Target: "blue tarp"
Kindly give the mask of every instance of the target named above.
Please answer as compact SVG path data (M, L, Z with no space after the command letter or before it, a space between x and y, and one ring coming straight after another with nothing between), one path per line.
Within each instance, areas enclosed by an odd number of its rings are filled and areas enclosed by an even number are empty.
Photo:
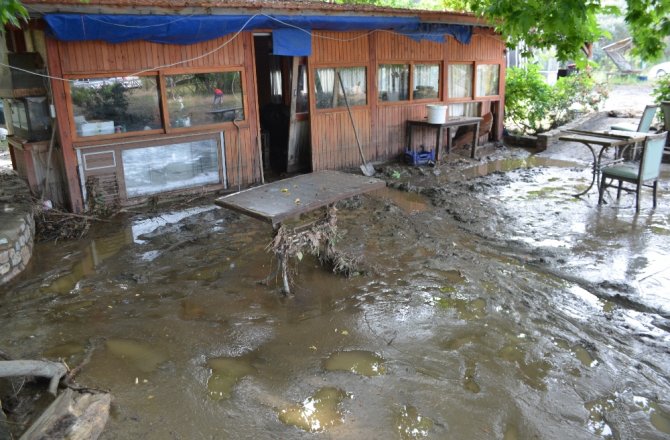
M273 55L298 56L310 56L312 47L311 40L311 35L302 30L296 29L277 29L272 32L273 44Z
M427 39L434 41L444 41L444 35L451 35L464 44L470 41L472 26L421 23L418 17L325 16L270 16L262 14L252 15L194 15L186 16L164 15L127 15L81 14L46 14L45 18L51 35L62 41L78 41L99 40L112 43L140 40L171 44L191 44L217 38L244 30L271 29L285 29L274 42L280 44L283 55L308 56L311 51L311 35L303 31L320 30L348 31L357 30L392 30L418 40Z

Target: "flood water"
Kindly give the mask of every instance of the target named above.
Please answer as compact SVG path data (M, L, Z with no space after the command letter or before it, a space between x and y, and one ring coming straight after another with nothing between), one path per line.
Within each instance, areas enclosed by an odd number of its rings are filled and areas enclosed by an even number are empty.
M657 211L650 210L651 196L646 192L641 213L635 214L632 195L598 208L596 191L580 199L570 196L588 183L588 172L565 162L545 165L501 163L465 172L451 183L445 171L417 194L388 189L339 206L340 249L364 257L365 273L349 279L334 275L309 256L293 264L293 295L279 295L280 283L258 284L274 270L276 262L266 248L272 237L271 226L210 205L145 219L127 218L96 226L88 239L77 242L38 245L29 270L0 295L0 347L17 358L62 359L74 367L89 349L94 354L77 379L80 384L110 390L115 401L103 439L362 439L666 439L670 437L670 257L670 197L663 185Z

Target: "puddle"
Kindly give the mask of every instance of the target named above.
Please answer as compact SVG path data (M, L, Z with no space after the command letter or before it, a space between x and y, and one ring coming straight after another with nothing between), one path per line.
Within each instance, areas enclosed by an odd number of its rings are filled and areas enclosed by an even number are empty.
M470 392L475 394L480 392L481 388L475 379L476 369L476 363L470 360L466 360L466 367L464 376L463 385L464 389Z
M371 377L386 374L385 360L380 356L372 352L360 350L351 350L332 353L329 358L324 361L324 369L328 371L346 371L365 376Z
M444 309L453 309L457 311L460 319L467 320L475 320L484 318L486 315L486 300L482 298L478 298L471 300L466 299L453 295L455 296L443 297L436 297L434 300L437 306Z
M106 349L114 356L124 360L133 367L143 373L149 373L155 371L159 365L168 359L167 355L148 343L127 339L117 339L113 338L106 341Z
M466 345L475 344L480 344L485 335L483 334L470 334L445 340L441 343L441 347L445 350L457 350L461 348Z
M61 294L66 294L75 289L79 281L95 272L96 268L109 258L117 254L123 247L132 242L132 237L129 230L123 229L122 231L115 233L103 238L93 239L87 248L83 250L82 255L77 262L73 264L67 273L42 286L43 291L49 291Z
M346 393L337 388L331 387L326 387L318 390L314 395L309 397L299 404L283 409L279 412L279 420L285 424L294 426L308 432L318 432L326 430L330 427L343 423L343 415L340 408L340 404L346 396Z
M60 359L67 360L78 355L83 354L85 349L83 345L75 342L69 342L67 343L59 344L47 350L43 353L44 357L51 359L56 360Z
M513 158L497 160L488 162L459 171L454 171L447 179L447 181L466 180L472 179L489 175L496 172L507 172L519 169L541 167L561 167L565 168L580 167L584 167L576 162L553 159L544 157L531 156L524 158Z
M406 213L410 214L418 212L425 212L430 206L429 201L426 197L417 193L398 190L386 187L369 193L372 195L390 201L401 209Z
M207 367L211 369L211 374L207 383L207 388L209 397L214 400L220 400L230 398L233 388L239 381L243 377L254 373L256 371L247 360L236 358L225 358L212 358L207 361Z
M670 414L664 411L662 411L656 403L651 403L650 406L651 410L650 419L651 424L659 431L666 434L670 434Z
M586 403L584 406L589 413L589 419L587 422L587 427L589 431L596 435L600 436L605 439L615 439L614 434L612 429L607 422L606 416L608 412L614 411L615 407L615 397L607 397Z
M434 424L433 420L423 416L419 413L416 407L409 405L403 405L400 409L396 411L394 421L401 439L405 440L409 440L427 437Z

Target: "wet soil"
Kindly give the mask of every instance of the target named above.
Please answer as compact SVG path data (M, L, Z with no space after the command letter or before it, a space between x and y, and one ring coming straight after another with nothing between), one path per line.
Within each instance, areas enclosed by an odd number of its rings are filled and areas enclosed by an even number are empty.
M110 389L116 399L104 439L306 439L310 438L367 439L601 439L662 439L670 437L670 258L670 199L666 168L657 210L651 210L651 192L644 192L641 213L635 214L633 196L625 194L618 203L608 193L606 205L598 207L596 190L579 199L571 196L590 182L590 173L577 146L557 145L541 155L501 148L481 162L460 158L438 168L391 165L382 171L390 188L339 204L340 249L363 258L370 271L349 279L331 273L310 256L294 264L292 296L279 295L280 281L257 284L275 269L276 262L266 249L273 234L268 225L210 205L144 218L129 216L93 229L88 240L38 246L31 268L0 295L0 346L15 357L61 359L75 366L92 340L98 348L78 378L82 384Z

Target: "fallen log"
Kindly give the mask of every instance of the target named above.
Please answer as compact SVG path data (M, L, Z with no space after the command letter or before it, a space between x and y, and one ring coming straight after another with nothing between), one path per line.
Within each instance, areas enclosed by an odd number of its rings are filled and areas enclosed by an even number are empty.
M19 439L24 440L66 439L71 440L96 440L102 432L108 420L111 401L111 395L107 393L80 393L68 388L63 391L42 414L37 420Z
M67 374L68 370L65 364L58 362L29 360L10 360L6 361L0 361L0 377L31 376L45 377L51 379L48 391L55 396L57 392L58 386L61 378Z

